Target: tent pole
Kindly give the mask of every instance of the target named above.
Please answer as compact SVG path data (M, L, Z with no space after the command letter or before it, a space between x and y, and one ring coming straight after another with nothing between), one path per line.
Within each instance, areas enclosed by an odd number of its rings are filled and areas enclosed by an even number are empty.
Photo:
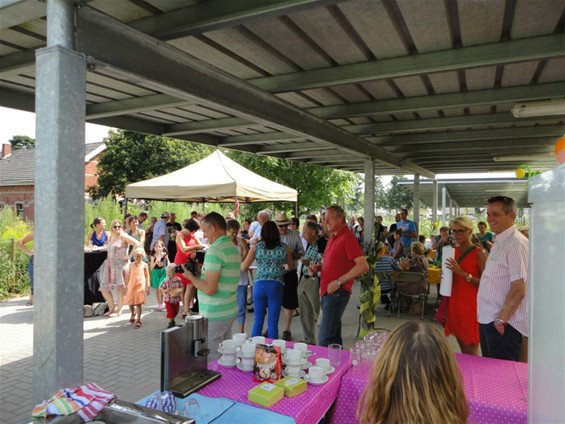
M127 214L128 200L127 196L125 199L124 197L124 219Z

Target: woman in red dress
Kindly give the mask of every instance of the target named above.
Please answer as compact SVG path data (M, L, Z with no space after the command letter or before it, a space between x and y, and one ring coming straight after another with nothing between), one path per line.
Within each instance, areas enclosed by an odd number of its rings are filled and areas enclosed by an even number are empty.
M184 229L177 233L176 240L177 251L174 260L174 265L179 265L186 264L190 258L195 258L197 250L203 249L204 247L195 235L196 231L200 228L199 223L194 219L190 219L184 223ZM190 281L178 272L176 275L180 278L184 286L183 299L183 320L189 313L190 304L194 297L194 288Z
M477 318L477 296L480 279L486 263L486 255L483 250L472 243L471 238L473 231L473 223L468 217L458 217L450 223L450 231L455 240L456 244L454 258L447 259L448 267L453 273L452 291L448 306L445 327L445 336L452 334L456 337L462 353L474 355L478 355L479 337L479 330Z

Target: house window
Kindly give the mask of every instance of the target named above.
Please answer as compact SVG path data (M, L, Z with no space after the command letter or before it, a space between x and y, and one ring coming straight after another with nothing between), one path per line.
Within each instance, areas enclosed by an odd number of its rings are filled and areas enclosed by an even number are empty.
M0 212L2 212L4 210L5 206L4 202L0 202Z
M17 217L24 218L24 203L22 202L16 202L15 204L16 210Z

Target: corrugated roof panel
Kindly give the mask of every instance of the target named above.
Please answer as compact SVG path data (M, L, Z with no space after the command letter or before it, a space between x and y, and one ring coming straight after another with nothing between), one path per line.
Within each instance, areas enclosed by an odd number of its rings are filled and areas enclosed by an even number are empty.
M338 6L353 25L359 34L376 58L381 59L406 55L406 50L397 30L391 21L385 9L380 1L372 0L361 0L359 1L351 1L343 3Z
M403 94L407 97L423 96L428 94L424 85L420 77L416 76L412 77L397 78L393 80L394 82Z
M140 87L136 85L121 81L96 72L87 72L87 82L91 82L103 86L111 86L113 89L129 93L132 97L143 96L147 96L157 93L153 90L149 90L145 88Z
M349 84L345 85L333 86L332 88L336 93L343 97L346 101L354 103L359 102L365 102L373 99L363 90L357 85L353 84Z
M457 3L462 44L464 46L469 46L497 42L500 40L505 7L505 1L480 0L467 1L469 0L458 0Z
M361 84L370 94L378 100L382 100L393 99L397 98L396 94L389 84L386 81L380 80L378 81L372 81Z
M491 109L491 105L485 105L481 106L473 106L469 108L469 110L472 115L479 114L487 114L489 113Z
M293 23L288 23L282 18L277 19L270 19L249 23L246 27L265 42L270 44L274 48L300 67L306 70L312 69L325 68L332 65L331 61L313 47L290 27ZM316 11L312 10L313 17Z
M525 85L529 84L537 68L539 62L528 62L512 64L505 65L504 68L501 84L502 87Z
M524 1L517 1L511 33L512 39L524 38L536 36L544 34L549 34L553 32L561 17L565 10L565 3L561 0Z
M425 111L419 111L418 114L420 117L424 119L439 118L440 116L437 110L427 110Z
M539 83L559 81L564 79L565 69L565 57L561 58L553 59L547 61L542 71L538 80Z
M306 95L314 99L323 105L331 105L342 104L343 102L333 91L326 89L311 89L301 91Z
M417 50L420 53L450 49L452 45L444 2L443 0L430 0L423 2L416 3L412 0L397 0L398 7L401 11Z
M27 49L34 49L45 45L45 42L37 38L21 32L10 29L6 29L0 33L0 41L11 44Z
M441 73L437 73L428 75L433 87L436 94L453 93L459 91L459 83L458 78L456 72L445 72Z
M280 93L276 96L283 99L296 106L304 108L315 107L319 105L298 93L288 92L290 93Z
M138 6L133 2L128 1L102 0L93 0L88 3L89 7L92 7L101 11L120 21L129 22L137 20L151 15L151 13L144 9Z
M494 87L496 67L486 67L482 68L468 69L465 72L465 77L468 90L474 90L489 89Z
M339 64L346 64L362 62L366 60L365 54L359 48L352 40L350 36L336 20L330 12L328 8L319 8L315 10L316 15L315 19L312 19L312 10L308 10L290 15L288 16L325 51L331 57Z

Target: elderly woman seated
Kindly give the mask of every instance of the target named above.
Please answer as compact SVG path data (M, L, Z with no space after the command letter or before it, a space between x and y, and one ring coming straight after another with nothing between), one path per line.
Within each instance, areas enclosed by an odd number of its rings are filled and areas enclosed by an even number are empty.
M400 267L403 271L415 272L419 272L423 273L427 276L429 262L425 254L425 248L423 244L419 242L414 242L411 246L411 254L409 258L405 258L401 259L399 263Z

